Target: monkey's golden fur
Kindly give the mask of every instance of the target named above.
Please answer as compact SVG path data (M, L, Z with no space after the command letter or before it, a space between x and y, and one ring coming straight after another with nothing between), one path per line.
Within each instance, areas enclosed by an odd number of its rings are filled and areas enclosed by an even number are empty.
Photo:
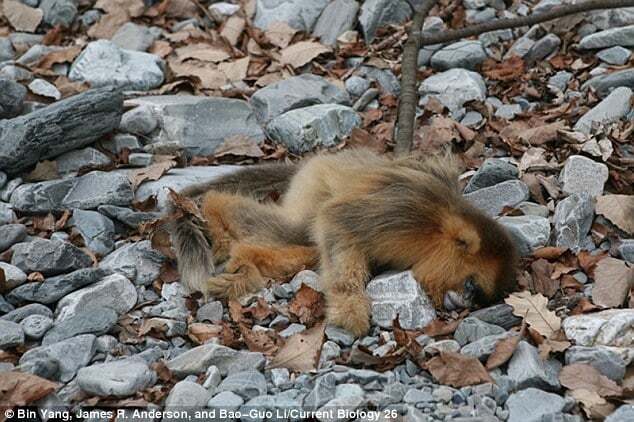
M437 307L442 307L446 292L464 292L465 280L472 279L477 286L476 299L482 304L493 302L511 290L514 284L516 254L512 241L500 225L464 200L457 186L457 171L450 158L433 158L423 161L408 158L394 160L363 150L352 150L330 155L317 155L296 167L280 166L259 167L260 175L239 172L224 183L215 182L203 197L201 207L205 222L180 221L176 225L175 247L183 281L191 289L218 297L236 298L264 287L268 279L284 279L305 268L320 266L321 281L326 297L326 319L360 336L369 329L370 303L365 293L365 285L376 268L410 269ZM262 203L246 194L250 183L235 184L250 177L262 183L281 183L285 190L280 203ZM224 273L212 275L215 266L208 262L210 253L214 264L226 262ZM203 224L209 244L202 244L200 235L192 236Z

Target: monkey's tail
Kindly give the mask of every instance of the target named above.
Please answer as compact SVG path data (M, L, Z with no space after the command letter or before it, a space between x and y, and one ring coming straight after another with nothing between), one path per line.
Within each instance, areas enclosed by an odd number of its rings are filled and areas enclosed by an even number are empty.
M188 214L170 223L170 228L172 244L176 256L181 283L191 291L199 291L205 293L208 279L215 273L215 269L212 251L213 241L205 227L206 223L200 216ZM284 192L293 176L297 170L297 166L290 164L267 164L254 166L244 167L230 174L221 177L212 181L191 186L181 191L181 195L192 197L200 195L210 190L262 197L274 191ZM170 211L174 209L174 204L169 203Z

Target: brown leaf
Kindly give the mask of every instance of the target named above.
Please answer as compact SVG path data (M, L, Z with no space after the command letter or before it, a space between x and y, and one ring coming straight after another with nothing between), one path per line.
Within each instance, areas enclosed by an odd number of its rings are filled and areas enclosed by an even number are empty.
M269 317L273 313L269 304L263 298L259 297L256 302L256 303L245 309L244 312L250 314L254 319L258 321L262 321Z
M265 35L271 44L278 47L282 49L287 47L291 41L298 30L291 27L285 22L281 21L275 21L269 25L266 31L265 30Z
M480 361L476 358L463 355L459 353L451 352L441 352L440 355L429 360L425 365L427 369L438 382L445 385L449 385L457 388L489 382L493 382L489 374Z
M32 217L33 229L39 232L51 232L55 230L56 224L55 218L52 213L48 213L46 216L41 215L37 215Z
M288 338L285 344L271 360L269 368L273 368L284 367L294 371L303 372L308 372L316 369L319 360L324 339L325 329L325 323L322 322L307 330L293 335Z
M534 258L543 258L549 260L553 260L559 258L563 253L567 251L567 248L547 246L548 247L543 247L536 249L533 253Z
M281 336L272 330L266 330L254 331L243 324L240 324L240 331L244 341L250 351L262 353L267 356L271 356L278 352L279 348L283 346L284 342Z
M505 61L498 63L493 60L489 60L485 61L482 67L482 72L490 79L504 81L518 79L525 74L524 67L525 65L524 60L517 56L513 56Z
M409 332L405 330L401 327L398 315L393 321L393 330L394 338L398 346L405 349L410 355L414 361L418 361L421 356L423 352L423 348L416 339L417 332Z
M184 46L176 49L177 59L181 62L190 59L194 59L207 62L219 63L232 57L223 47L217 47L204 43L197 43Z
M245 316L246 310L237 300L229 300L228 303L229 314L231 318L234 322L238 324L247 323L251 323L250 319Z
M18 31L33 32L35 31L41 22L43 17L43 11L40 9L30 7L16 0L4 0L3 9L4 15L14 29Z
M248 56L243 58L232 61L221 63L218 66L218 70L224 74L228 81L232 82L236 82L241 81L247 77L248 68L249 68L250 59Z
M170 60L169 65L176 77L196 77L200 82L200 88L207 89L219 89L227 84L228 81L226 75L214 65L202 62L191 61L180 63Z
M571 346L570 342L566 340L562 340L544 339L543 342L538 345L539 354L542 360L547 360L552 352L553 353L563 352Z
M315 41L301 41L281 50L281 55L280 62L285 65L289 65L295 68L300 68L314 59L321 54L332 51L329 48Z
M447 321L439 319L435 319L423 328L423 333L427 335L432 337L448 335L453 333L456 329L462 319L459 319Z
M193 341L198 344L203 344L214 338L221 338L223 334L224 329L221 325L217 325L204 323L192 323L188 325L188 330L187 334L189 338Z
M496 343L494 351L488 358L486 364L486 370L492 370L504 364L511 358L519 343L521 336L517 335L513 335L506 338L502 339Z
M550 337L550 335L559 330L561 326L561 320L555 313L547 309L548 300L543 295L539 294L532 295L527 291L514 293L505 299L505 302L513 307L513 314L525 318L527 323L535 330L545 337Z
M629 234L634 234L634 195L605 195L597 198L596 209L597 214L603 215L620 229Z
M218 158L229 155L239 157L259 158L264 156L264 153L258 144L256 140L245 135L234 135L226 139L214 152L214 156Z
M30 272L27 277L27 281L32 282L40 282L44 281L45 278L43 274L39 272Z
M311 326L315 321L323 316L324 306L324 300L323 295L305 284L302 285L289 305L289 312L297 317L301 323Z
M596 311L600 309L599 307L595 305L586 297L582 297L574 308L570 312L571 315L577 315L590 312Z
M25 177L25 180L29 182L35 182L51 180L59 179L60 177L58 171L57 162L55 161L44 160L37 163L36 167Z
M596 393L602 397L620 397L623 392L622 388L613 381L600 373L597 369L588 364L582 363L574 363L563 367L559 374L559 379L562 385L571 390L584 389Z
M0 403L4 406L11 408L15 406L23 406L34 402L48 395L57 389L59 385L48 380L29 373L15 372L4 372L0 374Z
M595 420L602 420L614 411L614 404L609 403L595 392L584 389L577 389L570 392L570 395L581 404L581 407L588 418Z
M233 15L227 19L222 28L219 34L226 39L231 45L235 46L240 38L240 36L244 30L246 23L245 19L237 15Z
M582 251L577 254L577 258L580 266L586 274L592 276L594 272L596 265L603 259L607 256L607 252L605 252L594 255L587 251Z
M73 61L82 50L82 46L73 46L60 50L56 50L49 53L43 56L38 62L35 66L36 70L52 70L53 65L61 63L69 63Z
M606 257L599 262L594 271L594 275L595 283L592 290L592 299L595 304L608 308L621 306L625 301L631 288L634 286L634 268L632 268L624 261L610 257Z
M534 290L536 293L540 293L550 298L558 291L559 283L551 278L554 268L554 266L545 259L539 259L531 263L531 272Z
M132 184L132 189L135 190L145 181L154 181L159 179L168 171L176 165L176 162L169 160L153 164L147 167L132 171L128 173L128 177Z
M545 144L559 139L559 131L567 128L564 121L558 121L548 124L542 124L535 127L529 128L519 132L518 136L521 141L528 145L537 146Z
M360 147L370 149L379 153L385 152L387 146L386 143L381 141L377 138L363 129L355 127L353 128L348 141L347 140L347 145L351 147Z

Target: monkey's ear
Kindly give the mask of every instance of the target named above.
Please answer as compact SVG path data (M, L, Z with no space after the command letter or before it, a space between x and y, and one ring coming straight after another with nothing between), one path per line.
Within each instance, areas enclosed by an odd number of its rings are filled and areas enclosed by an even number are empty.
M464 252L470 254L474 254L478 252L480 248L480 241L479 237L475 232L471 231L465 231L455 238L455 242L458 248Z

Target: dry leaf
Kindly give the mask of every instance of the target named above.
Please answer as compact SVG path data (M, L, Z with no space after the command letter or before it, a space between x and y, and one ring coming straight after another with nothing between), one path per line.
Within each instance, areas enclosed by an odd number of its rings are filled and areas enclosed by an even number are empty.
M324 339L325 329L325 324L323 322L307 330L293 335L288 338L286 343L272 359L269 368L273 368L284 367L294 371L302 372L306 372L315 370L318 364Z
M289 26L286 22L280 21L275 21L269 25L266 31L265 30L265 35L271 44L278 47L283 49L287 47L298 30Z
M244 341L250 351L262 353L268 356L274 355L282 346L284 342L281 336L272 330L265 330L253 331L243 324L240 324L240 331Z
M609 403L595 392L584 389L578 389L570 392L571 396L580 403L583 410L587 417L591 419L597 419L602 420L614 411L614 405Z
M245 19L239 16L235 15L228 18L219 34L226 39L231 45L235 46L238 42L240 36L244 30L246 23Z
M622 230L630 234L634 234L634 195L605 195L597 198L596 209L596 213L604 216Z
M539 259L531 263L531 274L533 282L533 288L536 293L540 293L550 298L558 291L559 285L558 281L550 277L554 272L554 267L551 263L544 259Z
M592 299L594 303L600 306L609 308L622 306L625 301L631 288L634 286L634 268L632 268L624 261L610 257L607 257L598 262L594 271L594 275L595 283L592 290Z
M73 46L60 50L56 50L49 53L43 56L38 62L35 66L36 70L50 70L54 64L65 63L69 63L73 61L82 50L82 46Z
M505 302L513 307L513 314L525 318L527 323L535 330L545 337L549 337L561 328L561 320L554 312L547 309L548 299L540 294L531 295L530 291L523 291L512 294L504 300Z
M622 388L613 381L602 374L591 365L582 363L574 363L563 367L559 374L559 379L562 385L571 390L584 389L596 393L602 397L620 397L623 392Z
M559 131L567 128L564 121L558 121L548 124L540 124L536 126L519 132L518 136L520 140L526 144L534 146L536 145L540 145L557 140L559 137Z
M188 331L187 336L193 341L198 344L203 344L207 342L213 338L221 338L224 330L222 326L218 325L202 323L192 323L188 325Z
M4 372L0 374L0 403L2 403L2 407L6 407L11 408L15 406L23 406L36 401L46 396L57 389L59 385L48 380L29 373L15 372Z
M33 32L35 31L41 22L43 17L43 11L40 9L30 7L16 0L4 0L3 9L4 15L14 29L18 31Z
M321 54L332 51L329 48L315 41L301 41L281 50L281 63L285 65L289 65L295 68L298 68L303 66L311 61Z
M539 344L538 347L539 354L542 360L547 360L551 353L563 352L568 349L571 345L570 341L562 340L555 340L546 338L548 339L543 339L542 343Z
M480 361L476 358L463 355L459 353L451 352L441 352L440 355L429 360L426 364L426 368L439 383L452 386L457 388L489 382L493 382L489 374Z
M200 82L200 88L209 89L219 89L227 84L227 76L214 65L197 62L187 61L189 62L179 63L175 61L170 61L169 65L173 73L178 77L196 77Z
M323 316L324 304L323 295L305 284L302 285L289 305L289 312L298 317L299 321L304 324L310 325Z
M493 60L488 60L483 63L482 68L482 72L490 79L504 81L517 79L524 75L524 61L520 57L514 56L507 60L498 63Z
M513 335L506 338L502 339L496 343L495 348L493 352L488 358L486 364L486 369L491 370L496 368L502 365L508 361L512 356L518 345L522 337L521 335Z
M264 156L264 153L258 144L255 140L244 135L235 135L228 138L215 150L214 155L216 157L221 157L229 155L240 157L260 158Z
M432 337L448 335L454 333L462 318L453 320L447 321L439 319L435 319L423 328L423 333L427 335Z
M57 179L61 178L58 172L57 162L55 161L44 160L37 163L35 169L28 174L25 178L26 181L31 182L35 182L51 180Z
M226 76L227 80L231 82L235 82L240 81L246 78L250 60L248 56L243 58L229 62L220 63L218 66L218 70L222 72Z
M154 181L159 179L168 171L176 165L176 161L168 160L157 163L151 165L147 167L132 171L128 173L128 177L132 184L132 189L135 190L145 181Z
M197 43L195 44L188 45L176 49L176 53L178 61L182 62L189 59L194 59L207 62L219 63L232 57L230 54L222 48L213 46L205 43Z

